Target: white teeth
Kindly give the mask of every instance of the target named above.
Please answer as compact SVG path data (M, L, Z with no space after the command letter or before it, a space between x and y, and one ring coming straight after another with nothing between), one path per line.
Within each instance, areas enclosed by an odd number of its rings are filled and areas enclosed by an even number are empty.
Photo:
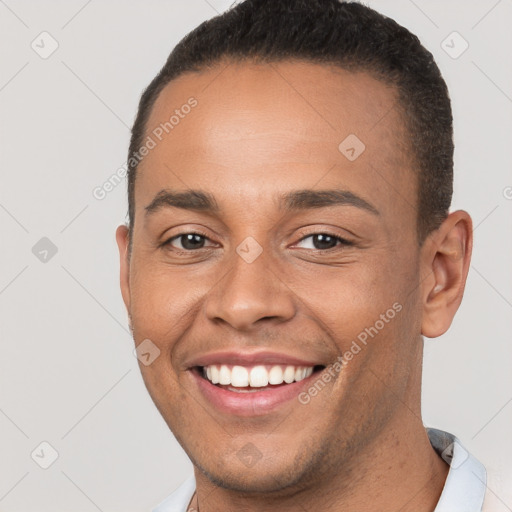
M229 385L240 388L251 387L257 388L265 387L269 385L278 385L284 383L289 384L295 381L300 381L310 376L313 372L313 367L303 367L274 365L270 366L259 365L251 367L246 367L238 365L231 367L227 365L210 365L203 368L203 376L214 384Z
M295 377L295 368L292 366L287 366L284 372L284 377L283 375L284 381L284 382L289 383L293 382Z
M270 384L277 385L282 383L283 381L283 371L280 366L273 366L268 374L268 383Z
M214 385L215 384L219 383L219 370L217 366L214 365L212 366L207 367L207 372L208 374L208 369L210 369L211 375L211 381Z
M233 366L231 373L231 382L232 386L239 387L245 387L249 385L249 375L248 371L245 367L239 366Z
M264 366L256 366L251 369L249 379L251 387L263 387L268 385L268 372Z
M219 383L222 385L226 385L231 384L231 373L229 369L226 365L222 365L220 368L219 377Z

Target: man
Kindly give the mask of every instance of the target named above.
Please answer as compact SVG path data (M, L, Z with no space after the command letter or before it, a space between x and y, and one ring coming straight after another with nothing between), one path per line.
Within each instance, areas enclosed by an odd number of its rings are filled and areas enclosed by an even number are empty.
M194 475L155 510L162 511L394 511L481 511L487 478L483 466L465 450L453 434L423 427L420 402L423 336L438 337L448 329L463 297L472 248L472 220L465 211L450 212L453 160L452 117L447 88L430 53L403 27L363 5L332 0L248 0L197 27L180 42L142 96L131 139L129 159L129 226L119 226L116 234L121 258L121 288L136 345L158 356L140 366L146 387L162 416L194 464Z

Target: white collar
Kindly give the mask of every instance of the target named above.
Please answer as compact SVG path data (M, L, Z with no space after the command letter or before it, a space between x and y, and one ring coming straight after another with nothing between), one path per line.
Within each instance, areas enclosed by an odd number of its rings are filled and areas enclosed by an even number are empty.
M452 434L432 428L426 428L433 449L451 466L440 498L434 512L481 512L486 489L486 471L483 465L465 449L457 438Z

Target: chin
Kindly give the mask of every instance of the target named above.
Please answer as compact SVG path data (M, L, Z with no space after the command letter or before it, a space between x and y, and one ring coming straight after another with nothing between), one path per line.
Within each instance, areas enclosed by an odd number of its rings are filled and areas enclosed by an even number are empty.
M274 494L296 485L301 479L301 475L297 474L290 474L289 469L271 468L266 465L256 472L253 468L247 468L243 466L239 466L236 471L226 472L224 467L224 471L209 472L200 467L200 469L208 478L214 484L219 487L247 495L256 494Z
M276 450L273 455L253 459L244 464L244 456L232 452L231 456L225 457L219 456L216 463L204 459L204 450L202 460L197 460L189 455L195 467L200 471L216 486L249 496L253 494L259 495L272 493L274 497L292 495L304 488L309 487L316 479L321 472L322 462L322 449L312 453L305 451L301 453L291 447L287 449L283 449L283 453L287 455L286 459L280 458Z

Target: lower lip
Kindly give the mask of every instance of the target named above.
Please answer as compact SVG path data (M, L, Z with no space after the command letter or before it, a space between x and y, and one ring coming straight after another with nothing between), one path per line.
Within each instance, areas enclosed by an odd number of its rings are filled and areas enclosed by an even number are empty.
M202 376L195 370L189 371L193 376L197 384L200 391L209 403L213 404L218 410L228 414L236 414L242 416L256 416L269 413L298 396L300 392L310 384L313 379L317 379L321 371L314 372L308 377L300 381L260 391L242 392L235 392L216 386Z

